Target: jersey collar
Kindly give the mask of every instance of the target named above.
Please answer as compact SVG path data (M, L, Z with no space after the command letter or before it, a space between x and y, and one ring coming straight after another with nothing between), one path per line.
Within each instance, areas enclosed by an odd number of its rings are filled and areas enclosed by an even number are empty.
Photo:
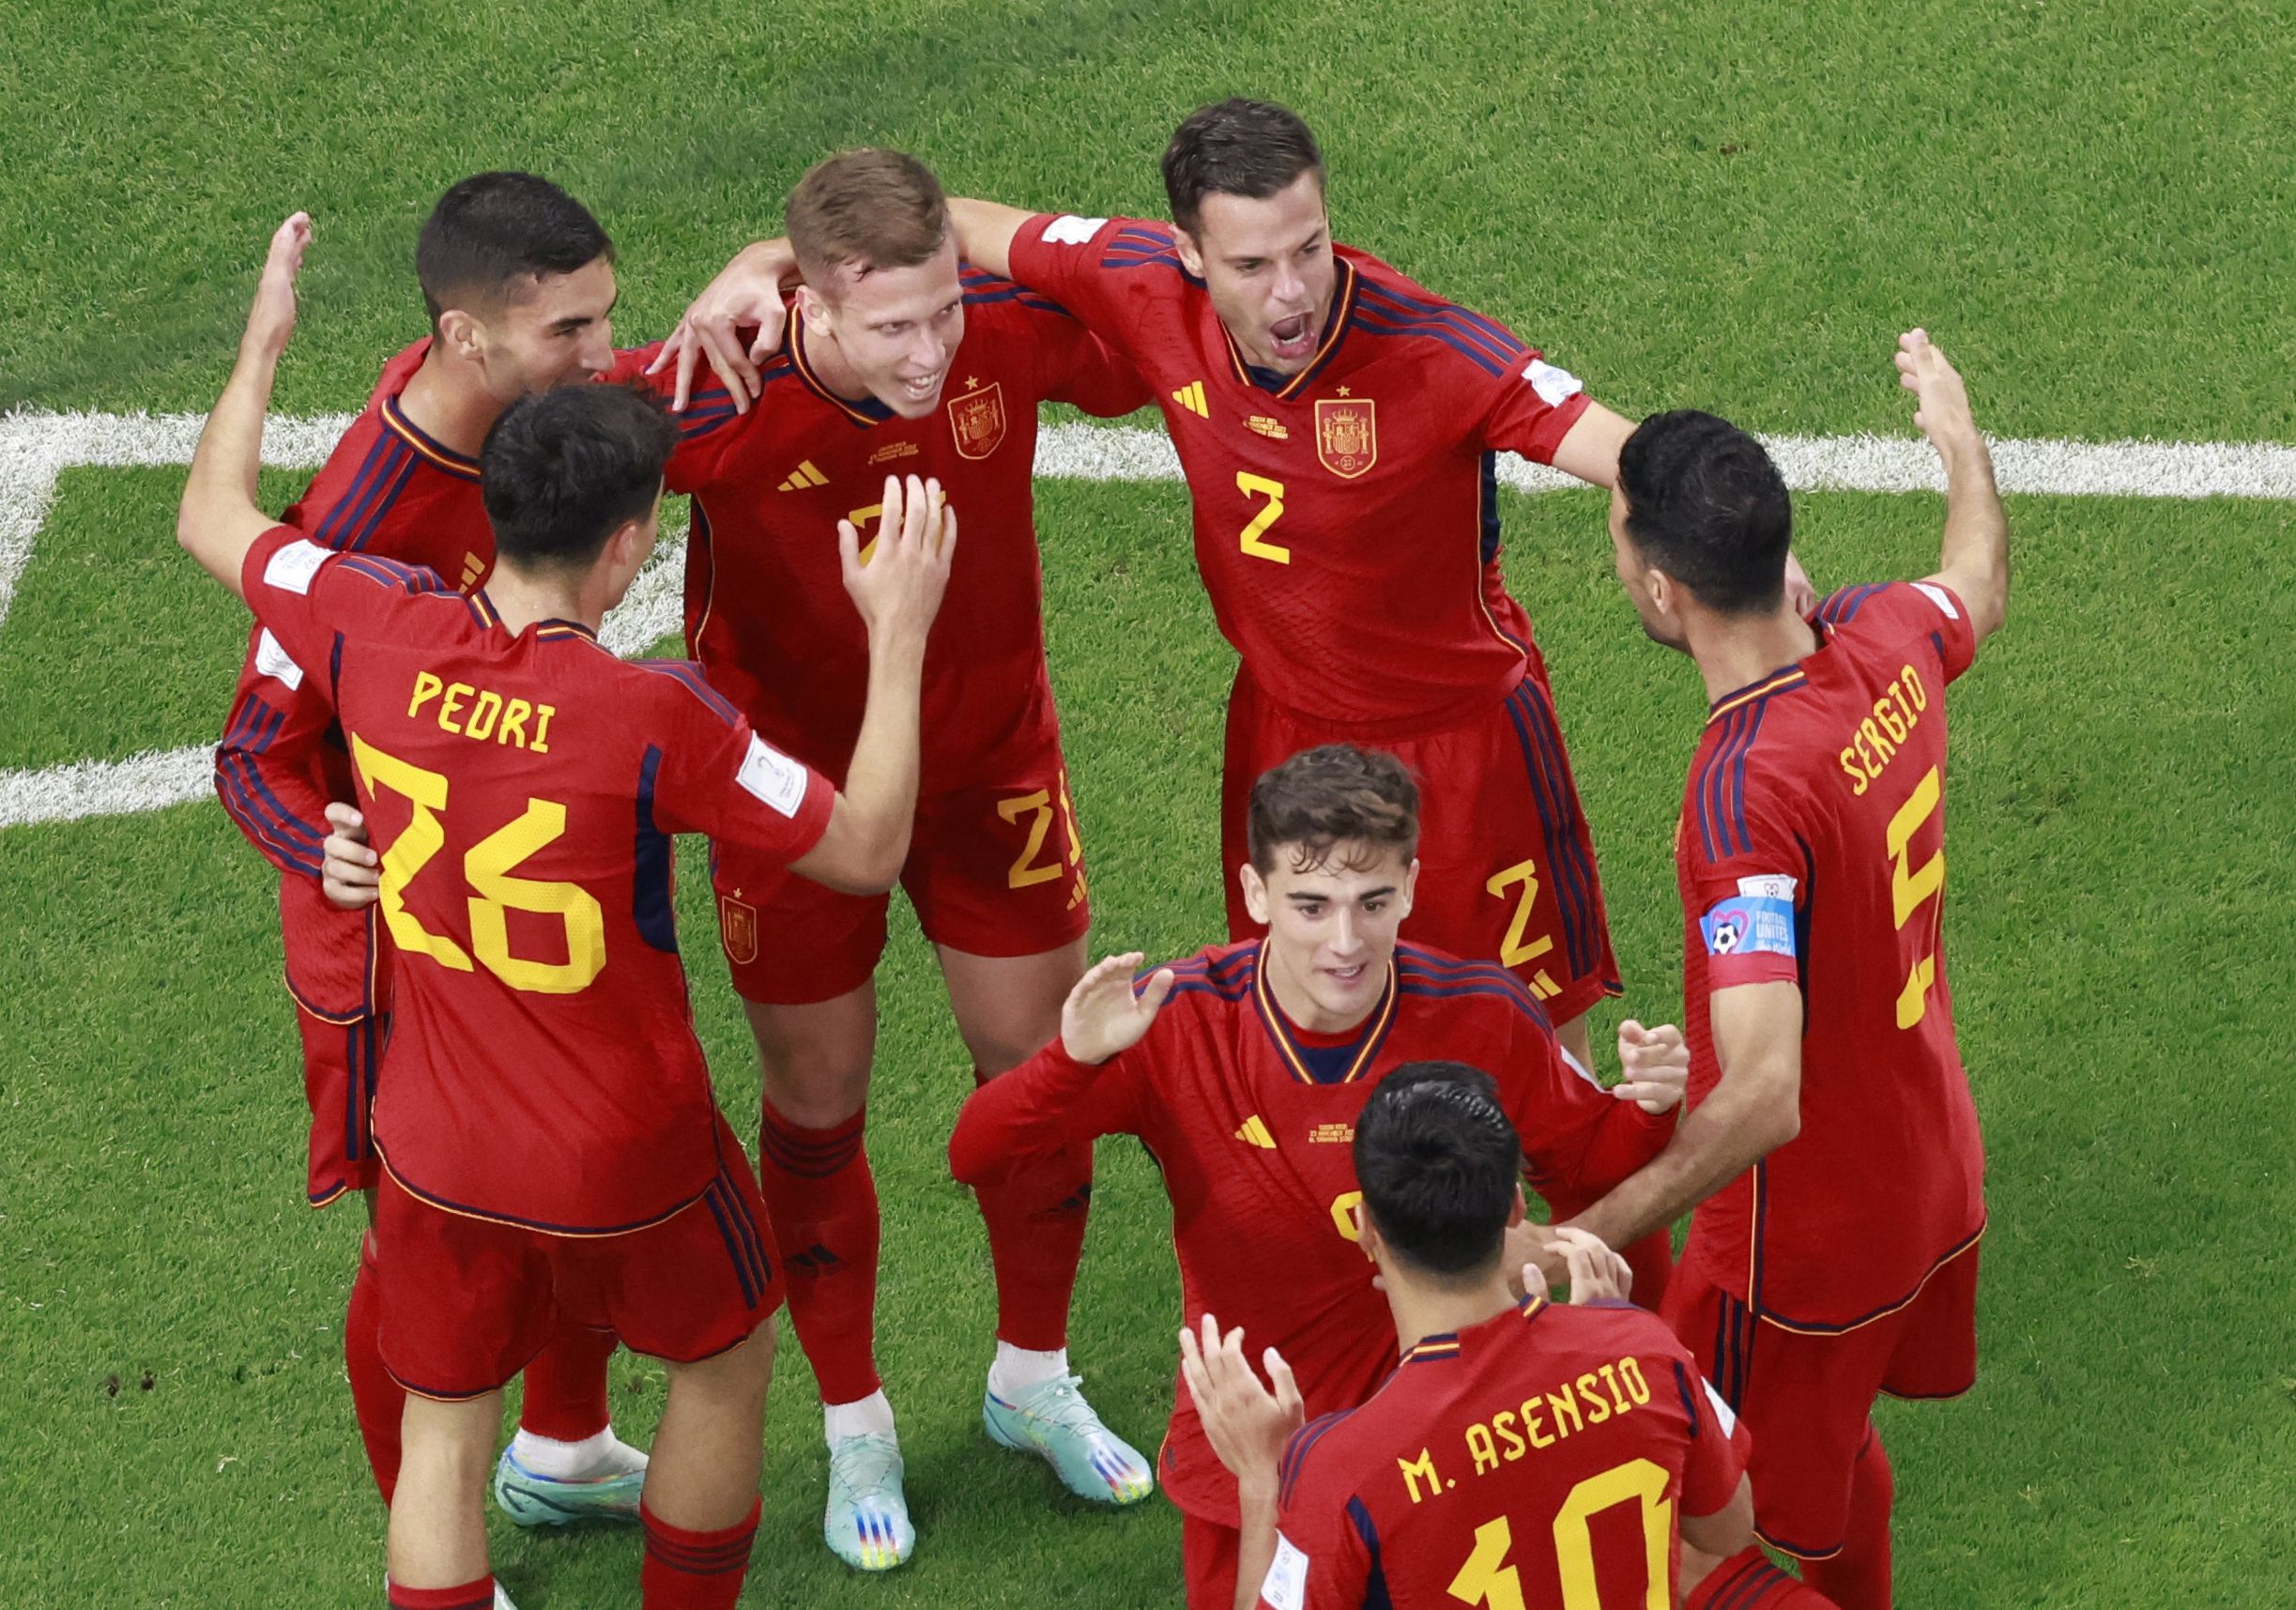
M1343 1072L1334 1081L1317 1079L1311 1058L1304 1051L1293 1027L1273 997L1263 943L1254 951L1253 999L1263 1027L1293 1077L1301 1083L1355 1083L1373 1063L1395 1020L1399 995L1396 970L1392 958L1387 965L1384 991L1378 1004L1360 1028L1353 1047L1344 1049Z
M405 415L399 396L393 394L383 398L378 411L385 429L401 439L422 458L449 475L470 482L479 481L481 472L479 461L450 449L416 426Z
M1462 1349L1462 1342L1457 1333L1440 1333L1423 1338L1401 1357L1400 1364L1408 1365L1458 1357Z
M1753 682L1716 698L1710 707L1708 720L1709 725L1748 705L1780 692L1802 685L1807 679L1801 664L1798 663L1774 671Z
M856 403L837 394L823 382L806 354L803 319L792 307L788 319L783 349L803 383L818 396L838 410L857 426L865 428L895 417L892 409L871 394Z
M1352 322L1356 306L1359 272L1351 261L1335 255L1337 273L1332 310L1327 319L1323 340L1309 364L1295 375L1287 377L1248 364L1224 323L1219 326L1235 377L1242 383L1273 394L1278 401L1292 401L1312 382L1335 356Z
M580 622L556 618L549 618L537 622L534 629L537 638L545 640L576 636L596 643L598 635L590 628Z

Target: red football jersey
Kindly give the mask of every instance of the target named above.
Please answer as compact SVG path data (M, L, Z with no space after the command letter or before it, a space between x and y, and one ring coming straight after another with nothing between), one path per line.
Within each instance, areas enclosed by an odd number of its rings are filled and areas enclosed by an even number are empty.
M1982 1231L1982 1158L1977 1116L1955 1040L1940 934L1948 683L1970 665L1976 643L1964 608L1946 589L1927 582L1844 589L1814 615L1821 645L1811 656L1715 702L1687 784L1676 853L1685 925L1686 1035L1692 1053L1690 1102L1701 1101L1720 1079L1708 1023L1710 991L1770 979L1799 983L1804 1001L1799 1134L1697 1208L1684 1259L1763 1316L1796 1329L1846 1329L1906 1301L1936 1265Z
M1530 624L1502 581L1493 453L1506 449L1546 463L1588 404L1580 384L1495 322L1443 300L1367 253L1336 247L1338 282L1330 320L1312 363L1289 379L1247 367L1213 309L1205 285L1183 269L1165 223L1041 216L1022 226L1010 250L1014 275L1071 307L1138 368L1164 413L1192 495L1196 555L1221 629L1258 684L1281 706L1381 738L1440 728L1491 710L1523 677Z
M322 680L345 733L360 806L382 861L380 917L397 950L392 1037L375 1122L386 1164L409 1190L449 1209L560 1234L610 1234L655 1222L693 1202L718 1172L716 1110L690 1013L671 909L672 834L699 831L793 860L819 840L835 798L827 781L763 743L689 663L622 663L576 623L543 622L513 635L502 629L482 592L460 597L434 574L357 553L335 553L282 526L255 544L242 569L249 604L290 655Z
M1171 1200L1186 1322L1193 1326L1208 1310L1226 1326L1242 1325L1254 1348L1276 1345L1294 1369L1310 1415L1360 1403L1396 1361L1393 1326L1355 1234L1354 1122L1380 1078L1402 1064L1430 1058L1462 1061L1490 1073L1523 1142L1529 1178L1561 1217L1574 1212L1657 1154L1674 1126L1610 1095L1562 1059L1544 1011L1520 980L1494 963L1466 962L1407 943L1398 947L1381 1005L1349 1035L1310 1035L1289 1023L1261 975L1258 941L1205 950L1175 966L1175 990L1140 1043L1098 1067L1074 1062L1057 1039L1022 1067L990 1081L967 1101L950 1146L954 1173L968 1184L1026 1157L1110 1132L1139 1135L1159 1164ZM1192 1403L1179 1390L1161 1460L1165 1490L1183 1510L1232 1526L1239 1521L1234 1485L1205 1440Z
M1676 1602L1681 1514L1707 1515L1725 1508L1743 1476L1748 1442L1681 1344L1656 1316L1624 1302L1559 1308L1538 1295L1463 1332L1423 1337L1364 1405L1311 1421L1294 1435L1282 1464L1278 1553L1260 1591L1263 1610L1355 1610L1373 1604L1417 1610L1469 1604L1554 1610Z
M479 463L439 443L406 419L399 397L430 351L429 337L400 351L385 364L371 397L300 497L280 517L326 548L367 553L430 569L466 593L482 585L494 563L494 538L481 499ZM349 764L326 698L306 683L306 671L259 622L252 631L231 713L217 751L215 783L222 803L252 844L283 871L320 876L326 803L350 798ZM717 432L736 417L722 385L702 386L679 425L689 441Z
M887 473L939 478L960 524L960 554L928 644L923 699L923 792L966 781L1035 708L1046 675L1039 556L1033 518L1033 473L1040 401L1063 400L1102 416L1132 412L1148 399L1130 369L1052 301L970 268L963 272L964 328L941 406L925 419L905 420L872 398L850 403L823 386L808 360L802 319L791 314L781 352L762 367L763 390L746 430L723 431L681 452L670 472L669 488L694 494L686 577L687 651L765 736L842 780L865 708L868 660L865 628L841 581L836 523L849 518L869 538Z

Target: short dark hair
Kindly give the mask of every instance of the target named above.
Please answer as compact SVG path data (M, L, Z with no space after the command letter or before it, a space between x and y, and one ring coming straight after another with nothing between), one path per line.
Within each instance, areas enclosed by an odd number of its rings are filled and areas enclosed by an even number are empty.
M1278 848L1293 850L1293 871L1305 871L1322 865L1339 843L1358 843L1376 850L1392 849L1408 861L1416 851L1419 834L1419 791L1407 767L1392 753L1337 743L1304 751L1262 774L1251 789L1247 821L1248 857L1263 878L1273 872Z
M1625 532L1644 558L1685 586L1701 604L1727 615L1773 611L1783 596L1785 560L1791 538L1791 504L1783 479L1763 447L1752 436L1712 414L1688 409L1650 415L1631 434L1621 451L1618 483L1626 500Z
M806 282L826 295L833 291L836 271L850 263L863 274L880 269L914 267L931 261L949 238L953 227L944 192L932 172L913 156L890 150L865 147L834 155L807 171L791 192L785 212L784 228Z
M1202 197L1217 192L1259 200L1281 192L1307 172L1314 172L1320 191L1324 184L1324 164L1317 143L1305 122L1288 107L1239 98L1199 108L1179 125L1162 157L1161 167L1173 222L1191 235L1198 233Z
M1356 1119L1352 1158L1365 1210L1391 1253L1413 1268L1442 1279L1485 1276L1499 1258L1523 1166L1519 1135L1499 1103L1496 1084L1487 1072L1457 1062L1423 1061L1401 1065L1380 1081Z
M489 431L481 452L482 495L500 559L517 568L582 572L593 564L611 534L623 524L645 516L660 495L666 465L680 437L659 397L633 387L607 383L577 383L522 397L511 405Z
M530 173L505 171L474 175L451 187L439 200L418 234L416 270L434 331L446 308L477 306L489 312L508 302L528 283L552 275L570 274L601 258L613 261L613 243L593 215L561 188Z

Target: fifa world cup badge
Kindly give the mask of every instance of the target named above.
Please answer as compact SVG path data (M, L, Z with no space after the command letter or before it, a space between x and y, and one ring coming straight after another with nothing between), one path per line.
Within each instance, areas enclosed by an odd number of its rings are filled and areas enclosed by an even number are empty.
M729 960L738 965L748 965L756 960L758 948L758 912L754 907L730 896L720 896L721 941Z
M1355 479L1372 468L1377 458L1375 403L1370 399L1318 399L1314 406L1318 457L1327 469L1344 479Z
M1005 436L1006 421L1000 382L991 382L988 386L970 391L948 402L947 406L957 451L967 459L985 459L996 450Z

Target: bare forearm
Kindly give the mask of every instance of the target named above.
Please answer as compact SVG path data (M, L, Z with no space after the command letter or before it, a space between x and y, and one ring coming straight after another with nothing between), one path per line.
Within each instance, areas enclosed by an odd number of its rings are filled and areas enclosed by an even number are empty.
M256 503L265 418L273 389L279 353L244 344L226 387L208 416L189 471L179 511L178 542L209 574L237 593L241 588L240 566L250 545L271 524Z
M845 800L865 828L872 861L891 869L885 880L888 885L905 858L913 820L920 769L920 712L923 646L906 645L872 648L866 706L843 790Z
M1020 228L1033 215L1027 210L976 199L950 198L949 206L961 256L973 265L1000 276L1010 277L1011 246Z
M1277 1551L1278 1510L1276 1484L1272 1471L1264 1480L1239 1484L1240 1530L1234 1610L1254 1610Z
M1972 616L1977 636L1982 638L1998 626L2004 610L2009 579L2009 529L1988 449L1982 436L1973 431L1940 450L1948 476L1947 514L1941 547L1939 574L1955 579Z
M1714 1093L1684 1120L1670 1144L1659 1156L1570 1221L1617 1250L1654 1231L1666 1228L1797 1132L1799 1121L1791 1096L1783 1105L1774 1093L1777 1081L1766 1069L1749 1068L1740 1076L1724 1078Z

